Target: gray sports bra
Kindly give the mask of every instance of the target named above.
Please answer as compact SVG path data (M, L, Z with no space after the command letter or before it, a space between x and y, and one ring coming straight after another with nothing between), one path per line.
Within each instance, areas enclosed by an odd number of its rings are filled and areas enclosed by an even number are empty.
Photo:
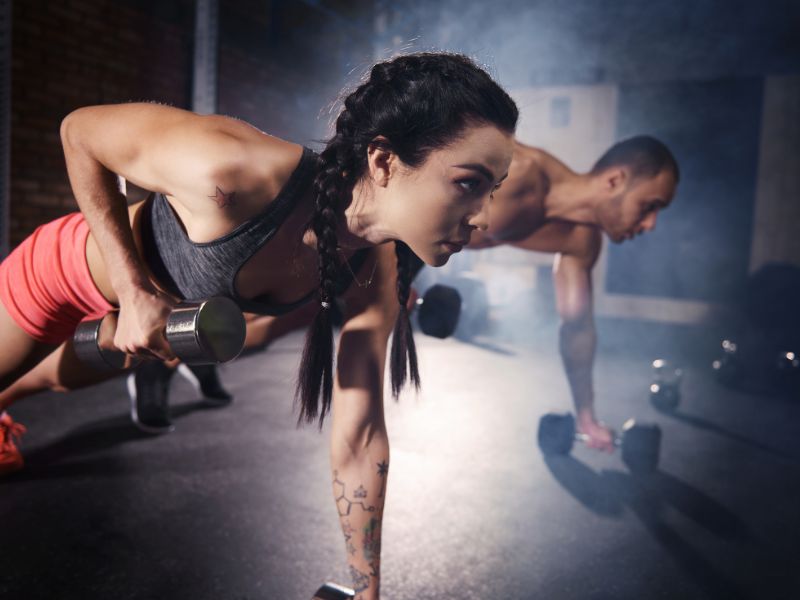
M234 300L242 311L266 315L282 315L310 301L316 296L317 290L312 290L301 299L287 304L268 304L261 298L248 299L240 296L235 289L235 278L241 267L263 246L273 237L313 181L317 154L305 147L300 162L279 194L264 210L225 235L209 242L197 243L190 240L180 221L165 197L159 193L152 194L143 207L141 226L144 257L152 272L169 292L187 301L197 301L214 296L225 296ZM353 273L358 273L369 249L363 249L356 252L348 262ZM344 293L352 279L349 270L344 268L337 284L337 293Z

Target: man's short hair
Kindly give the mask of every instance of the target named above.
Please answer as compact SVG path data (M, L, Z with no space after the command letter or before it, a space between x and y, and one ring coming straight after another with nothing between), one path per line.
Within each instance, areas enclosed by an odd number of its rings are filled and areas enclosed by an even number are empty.
M592 168L591 173L595 174L610 168L623 166L629 168L633 177L654 177L665 169L671 170L677 183L679 179L679 169L676 159L666 145L651 136L642 135L629 138L616 143L604 153Z

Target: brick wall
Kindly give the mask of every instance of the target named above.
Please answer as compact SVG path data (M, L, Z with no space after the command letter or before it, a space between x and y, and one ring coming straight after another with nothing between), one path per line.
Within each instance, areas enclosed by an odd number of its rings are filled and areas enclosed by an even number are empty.
M154 100L189 109L191 89L194 0L27 0L14 4L12 26L12 84L10 242L12 248L40 224L77 209L67 178L58 131L62 119L73 109L85 105L143 100ZM328 119L326 109L345 83L347 72L368 65L371 57L371 0L328 0L324 4L279 0L219 0L220 25L218 71L218 112L239 117L272 134L304 144L326 136Z
M57 2L42 0L26 0L14 3L12 21L12 105L11 128L10 244L12 248L40 224L77 209L67 178L59 136L60 121L72 110L85 105L143 100L155 100L183 107L188 107L191 70L192 4L190 0L151 2L139 0L64 0Z

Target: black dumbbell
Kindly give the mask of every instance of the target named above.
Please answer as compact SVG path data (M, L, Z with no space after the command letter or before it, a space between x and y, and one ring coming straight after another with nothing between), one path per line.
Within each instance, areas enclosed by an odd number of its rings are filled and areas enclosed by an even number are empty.
M652 362L653 374L653 381L650 386L650 399L652 403L657 409L667 411L673 411L678 407L681 398L680 391L680 385L683 375L682 369L677 368L668 361L664 359L657 359Z
M193 365L216 364L233 360L242 350L245 338L245 320L236 303L226 297L214 297L198 303L185 303L177 305L168 317L165 330L165 336L173 353L184 363ZM81 322L73 335L74 348L79 360L99 370L118 369L133 366L128 356L114 347L112 342L117 322L117 312L112 312L99 319Z
M783 392L792 395L800 395L800 355L792 351L785 351L779 353L775 366L775 369L777 382Z
M726 339L721 342L723 353L721 357L712 362L712 367L716 380L725 385L732 386L740 383L744 376L744 366L738 354L738 345L732 340Z
M621 448L623 462L634 472L652 472L658 467L661 437L661 429L656 425L645 425L636 423L634 419L630 419L622 426L622 436L614 434L614 445ZM570 452L575 441L586 442L589 436L577 432L574 416L570 413L560 414L548 413L540 419L538 431L538 443L544 455L565 455Z
M313 600L352 600L356 594L353 590L337 584L328 582L318 589L312 599Z
M448 278L430 287L422 298L417 300L418 322L423 332L434 337L444 338L452 335L459 339L467 341L485 331L489 321L489 303L488 294L485 284L476 277L467 274L463 276Z
M429 288L422 297L417 299L415 309L417 313L417 320L421 329L425 334L442 339L453 335L459 321L462 303L461 296L455 288L440 284L435 284Z

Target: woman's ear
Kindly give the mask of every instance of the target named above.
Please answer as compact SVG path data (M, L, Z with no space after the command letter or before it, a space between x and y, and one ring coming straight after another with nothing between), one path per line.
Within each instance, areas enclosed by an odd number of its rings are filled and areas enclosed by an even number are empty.
M398 163L398 157L391 148L388 139L382 136L378 136L370 142L367 148L367 168L370 177L375 184L385 188L389 181L396 171Z

